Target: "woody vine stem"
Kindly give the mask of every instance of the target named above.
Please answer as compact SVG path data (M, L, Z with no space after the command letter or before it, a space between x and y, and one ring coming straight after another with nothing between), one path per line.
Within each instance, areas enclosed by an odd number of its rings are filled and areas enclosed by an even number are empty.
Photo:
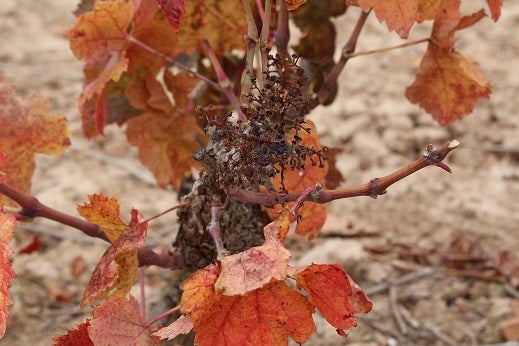
M325 190L318 186L312 186L300 192L281 194L263 193L242 189L235 189L231 188L227 190L228 195L235 199L243 202L260 204L265 206L294 201L298 202L292 212L297 212L298 207L304 200L322 204L338 199L360 196L369 196L373 198L386 193L387 188L398 181L426 167L434 165L450 172L450 168L443 162L449 153L460 145L459 141L453 140L435 150L432 145L428 145L422 156L413 162L384 177L374 179L363 185L332 190ZM21 206L20 210L12 214L20 221L25 221L38 217L46 218L77 229L89 236L109 241L106 236L97 225L80 218L64 213L43 204L35 197L27 194L5 183L0 183L0 192L15 201ZM149 265L155 265L161 267L178 269L184 266L183 259L179 253L164 250L160 251L146 247L139 250L139 262L140 266ZM188 208L189 204L183 203L168 209L168 211L180 208Z

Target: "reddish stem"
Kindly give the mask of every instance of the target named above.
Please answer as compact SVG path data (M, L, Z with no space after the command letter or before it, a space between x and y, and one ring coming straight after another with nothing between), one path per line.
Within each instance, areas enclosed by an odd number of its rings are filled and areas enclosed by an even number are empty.
M333 190L316 190L310 193L306 190L302 192L297 192L282 194L275 194L258 192L234 188L227 191L230 196L237 200L247 203L255 203L267 206L295 201L300 203L303 201L311 201L316 203L323 204L338 199L362 196L369 196L373 198L386 193L387 188L398 181L430 165L434 165L450 172L450 168L441 161L454 149L459 146L460 142L455 139L445 145L435 150L429 145L422 156L410 164L382 178L375 178L365 184L358 186Z
M56 210L41 203L38 199L31 195L25 193L5 183L0 183L0 192L18 203L22 208L21 212L13 215L20 221L26 221L36 217L43 217L77 229L81 231L90 237L99 238L109 242L108 238L98 225L89 222L85 220ZM180 253L157 252L150 248L145 247L140 249L138 253L139 265L155 265L166 268L175 268L179 269L184 267L184 262Z
M233 106L236 108L239 119L243 121L247 120L246 116L241 109L240 103L233 89L232 84L228 77L224 71L218 59L214 50L210 45L208 41L204 39L202 42L203 45L206 50L207 55L211 62L216 72L219 86L220 86Z
M371 11L365 12L363 10L349 39L343 48L341 57L339 60L327 76L322 86L317 95L311 102L311 107L312 109L326 101L334 85L349 59L351 54L355 51L357 42L363 27L370 12Z

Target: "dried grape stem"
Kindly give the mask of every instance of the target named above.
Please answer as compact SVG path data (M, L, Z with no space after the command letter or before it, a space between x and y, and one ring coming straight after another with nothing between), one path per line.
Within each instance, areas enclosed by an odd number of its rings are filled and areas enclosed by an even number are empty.
M461 143L457 140L452 140L445 145L437 149L432 148L432 145L428 145L422 156L410 164L384 177L371 179L371 181L363 185L333 190L321 190L317 189L312 193L299 192L283 194L276 194L256 192L243 189L231 188L226 192L235 199L247 203L255 203L267 206L289 202L297 201L300 203L303 201L309 201L322 204L338 199L362 196L369 196L373 198L386 193L386 189L391 185L423 168L432 165L438 166L450 172L450 168L442 162L447 155Z
M77 229L81 231L90 237L102 239L109 242L108 238L99 226L83 219L61 212L45 205L33 196L25 193L5 183L0 183L0 193L17 202L22 208L21 212L13 215L20 221L26 221L36 217L43 217ZM182 268L184 264L183 258L178 254L171 254L166 252L158 253L150 248L141 248L138 252L139 266L150 265L155 265L166 268Z

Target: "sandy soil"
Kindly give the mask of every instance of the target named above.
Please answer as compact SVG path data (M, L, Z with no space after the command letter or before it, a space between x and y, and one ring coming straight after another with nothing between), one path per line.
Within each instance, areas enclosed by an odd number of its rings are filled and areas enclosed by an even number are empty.
M387 194L377 199L363 198L338 201L330 204L328 220L320 238L310 242L294 237L289 241L294 253L294 263L303 264L336 262L342 264L374 300L374 308L344 340L318 316L318 331L309 345L486 344L505 342L499 324L510 317L511 302L519 298L515 289L494 280L487 269L495 265L499 252L507 250L517 253L519 246L519 123L518 116L519 68L516 62L519 51L519 41L513 39L510 31L519 21L519 2L506 1L502 17L496 25L489 18L460 34L459 49L480 64L494 86L491 99L480 103L472 115L451 126L440 128L420 109L408 103L404 96L405 87L411 83L424 46L410 48L351 60L341 78L342 86L333 106L318 108L311 117L316 122L324 144L341 148L338 165L346 180L345 185L356 185L389 173L416 158L428 143L440 145L453 138L459 138L463 144L448 160L454 174L431 167L390 188ZM93 144L82 139L75 102L82 86L81 64L75 60L68 48L65 31L74 21L75 1L57 0L51 1L3 0L0 9L0 73L24 95L35 93L53 99L53 111L68 116L73 134L73 147L60 158L38 157L38 168L33 181L33 192L43 202L62 211L76 214L75 205L84 202L88 193L102 192L118 197L125 216L133 206L150 216L175 204L176 194L153 187L150 176L137 160L135 150L126 144L122 128L108 127L106 137ZM29 242L34 233L40 236L43 246L39 253L16 257L14 267L18 275L11 290L14 301L9 329L2 345L49 345L52 339L88 316L89 311L77 312L77 304L92 269L106 247L103 242L84 238L79 232L45 220L37 220L17 228L16 247ZM148 274L147 293L151 316L167 308L166 291L168 272L151 267ZM359 41L359 51L401 43L396 34L389 35L372 15ZM175 215L167 215L151 225L149 243L168 246L176 235ZM353 13L338 21L338 45L344 43L356 17ZM412 38L427 36L428 28L413 29ZM397 285L396 280L410 275L412 280ZM85 264L86 270L75 276L78 264ZM489 259L484 265L475 260L482 257ZM462 261L452 261L454 255L463 256Z

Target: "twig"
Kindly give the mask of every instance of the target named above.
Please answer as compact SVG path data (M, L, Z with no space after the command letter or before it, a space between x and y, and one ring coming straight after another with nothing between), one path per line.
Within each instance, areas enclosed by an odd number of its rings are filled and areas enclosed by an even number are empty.
M392 285L389 288L389 303L394 317L397 325L402 335L407 336L409 333L406 322L405 321L402 317L400 313L397 301L397 295L396 286Z
M20 221L27 221L36 217L43 217L77 229L89 236L95 238L99 238L109 242L105 233L101 230L100 226L83 219L64 213L47 206L31 195L25 193L5 183L0 183L0 192L18 203L23 208L20 212L12 214ZM166 251L157 252L150 248L145 247L138 250L139 266L150 265L155 265L166 268L183 268L184 264L183 259L179 253L169 253Z
M430 165L435 165L440 167L445 170L450 171L450 168L441 161L453 150L459 146L460 142L456 140L452 140L445 145L435 150L429 145L422 156L410 164L382 178L374 178L368 183L358 186L333 190L327 190L323 189L314 193L306 194L304 200L322 204L338 199L355 197L360 196L368 196L375 198L386 193L386 189L391 185L404 178ZM242 202L260 204L266 206L270 206L298 200L303 192L280 193L276 194L265 192L259 192L236 188L231 188L226 191L233 198Z
M180 306L178 305L168 310L161 313L146 323L149 327L150 326L161 319L170 315L179 310L180 310Z
M406 284L410 282L414 281L430 276L434 275L442 271L440 268L426 267L416 272L406 274L396 279L387 281L385 282L364 290L368 296L372 296L376 294L382 293L389 289L392 286L397 286Z
M452 346L456 346L460 344L457 342L430 323L424 323L424 328L429 331L439 339L445 343L447 345Z
M198 73L194 71L188 67L158 51L145 43L134 37L129 34L128 40L133 43L134 43L141 48L157 56L174 66L189 73L192 76L198 78L217 90L222 91L221 87L216 83L205 76Z
M349 56L355 51L357 42L363 27L370 12L371 11L366 12L362 11L354 29L347 42L342 50L342 54L338 62L337 62L324 81L321 88L314 99L310 102L310 106L312 109L321 104L328 98L330 92L349 59Z
M172 211L180 208L187 207L190 205L190 202L184 202L169 208L162 212L158 214L147 219L146 222L152 221L153 220L168 213Z
M217 259L221 259L230 253L225 249L222 240L219 219L221 207L213 203L213 205L211 208L211 219L209 225L207 226L207 230L211 236L215 245L217 253Z
M350 59L356 57L369 55L376 54L393 50L407 47L415 45L422 43L429 42L431 38L425 38L421 39L394 46L377 49L359 52L355 53L356 52L348 53L343 52L343 55L345 59Z
M277 26L276 30L274 34L274 42L276 45L279 54L283 61L288 54L288 43L290 39L289 18L288 12L287 5L285 0L279 0L279 9L277 21Z
M239 119L245 121L248 119L241 109L241 106L235 93L234 92L232 84L222 67L218 59L214 50L210 45L209 41L203 39L202 43L206 51L208 57L212 64L214 69L215 69L218 81L218 84L226 95L231 104L235 107Z

